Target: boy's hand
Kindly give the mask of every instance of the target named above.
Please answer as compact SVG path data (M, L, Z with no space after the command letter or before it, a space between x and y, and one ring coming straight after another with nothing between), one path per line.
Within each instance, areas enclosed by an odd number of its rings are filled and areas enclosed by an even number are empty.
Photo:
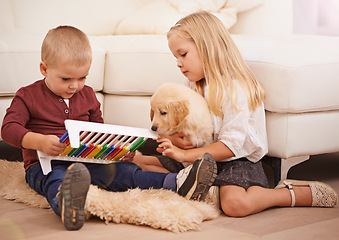
M42 151L46 154L52 156L56 156L60 154L64 151L66 147L66 143L60 143L58 137L54 135L45 135L37 133L31 132L27 132L24 136L21 143L23 148L37 150Z
M123 160L121 161L132 162L136 153L134 152L130 152L126 154L122 159Z
M52 156L56 156L60 154L65 150L66 146L66 144L64 143L60 143L58 137L54 135L44 135L44 140L41 145L42 151L48 155Z

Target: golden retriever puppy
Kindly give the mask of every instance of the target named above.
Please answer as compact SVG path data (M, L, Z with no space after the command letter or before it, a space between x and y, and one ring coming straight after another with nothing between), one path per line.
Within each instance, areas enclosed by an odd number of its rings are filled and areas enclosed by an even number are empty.
M160 134L171 135L175 133L183 133L187 136L186 139L190 141L194 147L201 147L212 143L213 128L211 115L206 101L202 96L188 87L181 84L169 83L165 83L158 88L151 98L150 102L151 106L151 122L152 124L151 129Z

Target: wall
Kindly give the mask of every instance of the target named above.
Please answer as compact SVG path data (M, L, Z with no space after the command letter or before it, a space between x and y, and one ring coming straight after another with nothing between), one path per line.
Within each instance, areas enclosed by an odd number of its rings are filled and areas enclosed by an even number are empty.
M293 26L293 32L297 34L315 34L335 36L339 36L339 0L293 0L293 19L294 17Z

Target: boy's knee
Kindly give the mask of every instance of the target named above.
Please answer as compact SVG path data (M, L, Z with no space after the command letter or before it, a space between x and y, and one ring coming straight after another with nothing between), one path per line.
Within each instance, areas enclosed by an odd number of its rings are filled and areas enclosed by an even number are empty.
M251 211L250 205L249 203L244 197L240 196L231 196L220 200L221 206L223 212L227 215L231 217L243 217L249 215Z

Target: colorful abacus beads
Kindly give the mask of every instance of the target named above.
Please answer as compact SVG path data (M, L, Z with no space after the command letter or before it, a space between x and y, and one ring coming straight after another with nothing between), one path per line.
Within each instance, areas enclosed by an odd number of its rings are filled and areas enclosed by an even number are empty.
M60 142L63 142L67 144L67 146L64 152L59 155L64 156L81 158L96 159L111 160L116 161L121 159L129 152L134 152L139 148L146 142L147 138L141 137L130 136L122 135L117 135L105 133L100 133L84 131L80 134L80 146L77 148L72 148L69 143L68 131L66 131L64 135L60 138Z

